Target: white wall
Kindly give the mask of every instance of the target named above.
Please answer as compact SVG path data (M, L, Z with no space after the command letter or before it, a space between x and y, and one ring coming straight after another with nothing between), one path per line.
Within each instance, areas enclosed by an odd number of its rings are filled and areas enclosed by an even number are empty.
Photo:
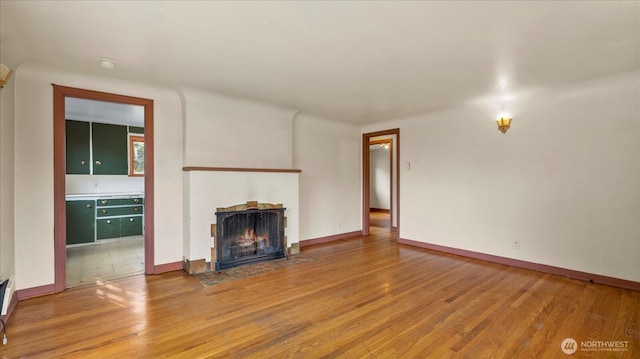
M15 78L11 78L9 82L0 92L0 279L5 279L14 275L15 271L15 265L14 248L15 244L14 235L14 141L14 124L13 120L14 114L14 88Z
M512 127L506 134L500 133L486 104L478 103L446 111L422 115L368 127L365 132L381 128L401 127L401 163L411 162L411 170L401 170L401 238L512 258L636 281L640 281L640 128L639 124L640 72L631 73L580 83L567 87L540 91L514 99ZM521 250L512 249L513 240L521 241Z
M292 116L296 111L271 105L194 89L183 89L179 95L183 98L185 114L184 133L184 149L185 166L210 167L258 168L292 169ZM283 203L287 209L285 213L288 219L287 233L289 244L298 243L298 173L217 172L192 171L184 173L184 219L185 223L183 248L184 258L191 260L205 259L211 261L210 250L213 243L210 234L210 225L215 222L215 208L245 203L251 200L268 203Z
M69 73L35 64L22 64L15 75L15 257L16 289L30 288L54 283L53 212L53 103L51 83L67 86L153 99L154 103L155 207L155 265L181 261L182 235L182 220L176 213L182 213L182 117L180 100L175 92L162 88L106 78Z
M360 162L359 133L356 126L341 124L302 114L295 115L296 111L267 104L191 89L185 89L181 92L185 105L185 166L302 169L302 174L270 174L269 178L285 177L289 179L276 180L288 184L292 175L299 180L299 210L284 201L298 190L298 184L287 186L289 190L278 189L272 194L278 194L281 199L260 189L264 184L270 188L279 188L276 183L253 183L259 174L190 172L185 174L185 206L188 210L184 217L186 223L183 247L186 259L210 258L211 239L208 226L215 221L215 208L256 200L263 202L285 203L289 225L288 233L296 230L296 235L288 234L289 243L297 243L298 239L308 239L359 230L361 226ZM293 215L300 215L299 230L292 226ZM206 177L210 182L200 182Z
M348 124L340 123L304 114L297 114L294 119L293 127L294 139L294 149L293 166L302 170L300 177L300 239L304 240L361 230L361 208L362 204L361 181L361 137L358 127Z
M193 89L184 89L182 93L184 100L186 113L185 122L185 166L262 168L291 168L292 149L291 144L291 122L294 110Z
M286 209L287 225L285 232L289 245L299 242L299 202L298 173L245 172L190 171L185 173L185 182L188 188L189 198L188 204L185 208L188 214L188 232L189 243L185 246L188 250L185 254L186 259L195 260L205 258L207 262L211 261L210 251L213 245L213 239L210 234L210 225L216 222L215 212L217 207L227 207L239 204L243 204L250 200L262 203L283 204Z
M390 149L381 148L377 145L371 145L370 150L370 208L391 210L391 205L390 201L391 197L391 162Z
M94 194L125 193L144 192L144 177L132 177L125 175L121 176L115 175L65 175L66 194Z

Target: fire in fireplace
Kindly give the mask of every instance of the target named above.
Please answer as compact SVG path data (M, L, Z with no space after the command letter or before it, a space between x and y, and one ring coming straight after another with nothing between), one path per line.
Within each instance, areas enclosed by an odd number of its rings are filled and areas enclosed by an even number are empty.
M215 270L221 270L245 264L281 258L285 257L285 237L284 233L285 223L284 210L283 205L261 204L251 201L244 205L239 205L226 208L218 208L216 214L217 223L216 228L216 251L217 259L215 265Z

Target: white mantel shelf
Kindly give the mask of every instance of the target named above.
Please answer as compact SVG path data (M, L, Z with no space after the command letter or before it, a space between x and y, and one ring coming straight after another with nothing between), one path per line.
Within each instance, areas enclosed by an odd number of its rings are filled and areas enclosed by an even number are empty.
M303 171L300 169L282 169L260 168L241 168L219 167L200 167L192 166L190 167L183 167L183 171L204 171L227 172L262 172L285 173L300 173Z

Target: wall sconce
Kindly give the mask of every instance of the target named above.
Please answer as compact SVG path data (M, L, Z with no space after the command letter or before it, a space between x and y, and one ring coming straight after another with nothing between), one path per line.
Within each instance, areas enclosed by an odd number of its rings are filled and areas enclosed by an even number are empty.
M503 134L510 128L511 118L509 117L499 117L501 118L497 120L498 128Z
M3 88L4 86L8 81L13 71L8 68L4 65L0 63L0 88Z

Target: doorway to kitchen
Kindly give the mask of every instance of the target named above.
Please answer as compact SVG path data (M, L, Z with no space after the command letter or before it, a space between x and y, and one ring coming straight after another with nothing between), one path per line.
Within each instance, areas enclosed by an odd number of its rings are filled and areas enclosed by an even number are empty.
M108 280L131 275L153 272L153 100L53 85L54 93L54 187L55 207L54 212L55 276L54 288L57 293L68 287Z

